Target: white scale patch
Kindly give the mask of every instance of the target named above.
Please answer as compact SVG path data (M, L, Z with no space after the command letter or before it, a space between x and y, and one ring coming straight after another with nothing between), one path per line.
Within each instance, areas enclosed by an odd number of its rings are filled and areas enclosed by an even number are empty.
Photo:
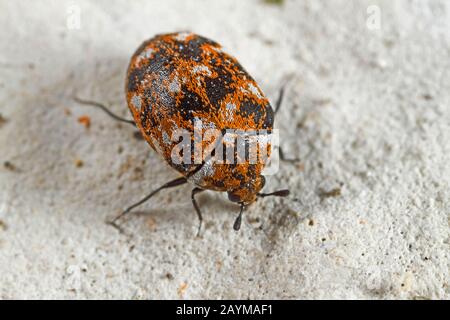
M228 119L232 121L234 117L234 113L236 109L236 105L232 103L227 103L226 108L226 115Z
M184 41L191 35L193 34L190 32L181 32L177 34L174 38L179 41Z
M169 84L169 91L172 92L179 92L181 88L180 83L179 85L178 77L174 77L173 81Z
M219 53L222 53L223 51L221 47L212 47L212 49Z
M249 90L255 95L259 98L260 98L261 100L262 96L259 90L251 83L248 86Z
M211 122L204 122L201 118L197 117L194 117L194 125L196 129L204 129L202 130L211 129L215 129L216 127L215 123Z
M149 48L147 49L141 53L140 54L138 57L138 62L140 62L140 60L145 59L149 59L151 57L155 50L151 48Z
M165 132L162 132L163 143L167 146L171 144L171 140L168 134L166 133L168 132L163 131Z
M197 76L196 79L198 87L201 87L202 85L201 81L201 77L199 76Z
M196 74L199 73L205 74L209 76L211 76L211 72L209 68L207 66L203 65L197 65L199 66L194 66L192 70L192 73Z
M203 129L215 129L216 127L216 125L212 122L208 122L203 124Z
M141 100L139 96L135 95L134 95L131 100L132 104L133 105L135 109L140 110L141 108Z

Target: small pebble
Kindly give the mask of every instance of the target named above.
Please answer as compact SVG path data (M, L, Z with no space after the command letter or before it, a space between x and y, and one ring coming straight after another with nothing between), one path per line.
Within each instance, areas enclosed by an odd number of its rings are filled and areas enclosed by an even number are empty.
M15 171L17 170L16 166L9 161L5 161L4 163L4 167L9 170L11 171Z
M167 272L165 276L166 278L166 279L170 280L174 280L174 276L169 272Z
M82 116L78 118L78 122L85 126L87 128L89 128L91 124L91 121L89 116L84 116L86 115Z
M78 169L79 168L83 167L84 163L81 159L76 159L75 161L75 165Z
M177 292L180 297L181 298L182 298L184 294L188 287L188 284L185 282L183 282L178 289Z
M333 197L337 197L341 195L341 188L335 188L329 191L320 190L319 192L319 196L321 199L322 200L326 198Z
M151 217L147 219L147 224L149 228L151 231L155 231L157 226L156 220L152 217Z
M283 5L284 1L285 0L263 0L264 3L274 5Z
M143 140L143 136L142 135L139 131L135 131L133 134L134 138L137 140Z
M0 113L0 126L1 126L7 122L6 118L4 118Z
M6 231L8 228L7 224L2 220L0 220L0 230Z

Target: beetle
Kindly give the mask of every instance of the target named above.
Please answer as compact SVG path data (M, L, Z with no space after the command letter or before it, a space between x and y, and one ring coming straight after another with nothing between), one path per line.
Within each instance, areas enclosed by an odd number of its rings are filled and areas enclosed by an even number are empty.
M206 190L227 192L229 200L240 205L240 211L233 225L234 230L239 231L244 209L259 197L289 195L289 190L285 189L269 193L261 193L266 181L262 173L266 161L252 162L247 158L229 163L215 159L219 149L230 150L225 140L226 132L232 129L239 132L254 132L260 130L270 135L273 129L274 116L281 104L284 90L281 88L275 111L255 81L234 57L225 52L221 45L205 37L189 32L178 32L157 35L143 43L132 56L128 67L125 88L127 104L135 121L124 119L112 113L101 104L76 98L78 102L92 104L102 109L115 119L135 125L149 145L174 169L179 173L180 177L164 184L136 203L127 208L113 220L113 224L133 209L147 201L161 190L176 187L189 182L194 186L191 193L191 199L199 220L198 235L200 232L203 219L195 196ZM201 154L199 159L195 159L196 154L195 141L195 131L198 126L201 137L209 128L218 131L223 135L208 145L204 140L196 145L201 147L210 146L211 155ZM181 144L179 138L174 140L174 134L181 129L192 134L188 141L188 145L181 154L183 161L175 161L173 150ZM249 135L241 140L245 156L249 153ZM235 153L238 147L233 145L231 151L234 161L239 156ZM269 141L266 151L270 156L271 146ZM183 153L192 151L186 158ZM280 148L281 160L285 160ZM237 139L243 134L238 132Z

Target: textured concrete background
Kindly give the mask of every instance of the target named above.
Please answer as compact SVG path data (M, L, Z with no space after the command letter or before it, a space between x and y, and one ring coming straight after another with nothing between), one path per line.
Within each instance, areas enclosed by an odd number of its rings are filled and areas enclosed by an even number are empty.
M449 1L286 1L281 5L252 1L2 1L0 8L0 298L358 298L449 298L450 124L450 8ZM273 102L284 79L290 78L286 99L277 121L286 153L303 159L300 164L283 164L277 175L269 177L266 191L289 186L293 195L288 199L267 198L250 207L238 234L231 227L238 210L221 195L208 192L199 196L206 223L202 239L195 238L197 219L190 201L189 185L159 195L123 223L125 234L121 234L104 222L160 184L176 176L145 143L134 138L133 129L114 122L98 110L76 104L72 99L73 94L103 102L116 112L129 117L123 93L125 72L129 57L142 41L158 33L189 29L222 43L252 74ZM89 129L77 121L84 114L92 118Z

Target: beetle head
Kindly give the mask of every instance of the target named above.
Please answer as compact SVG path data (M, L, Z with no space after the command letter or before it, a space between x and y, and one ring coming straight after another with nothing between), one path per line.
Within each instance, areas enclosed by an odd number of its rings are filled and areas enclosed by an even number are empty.
M236 189L228 191L228 199L232 202L238 203L246 205L250 204L256 201L258 192L263 188L265 184L265 180L264 176L260 175L255 179Z

